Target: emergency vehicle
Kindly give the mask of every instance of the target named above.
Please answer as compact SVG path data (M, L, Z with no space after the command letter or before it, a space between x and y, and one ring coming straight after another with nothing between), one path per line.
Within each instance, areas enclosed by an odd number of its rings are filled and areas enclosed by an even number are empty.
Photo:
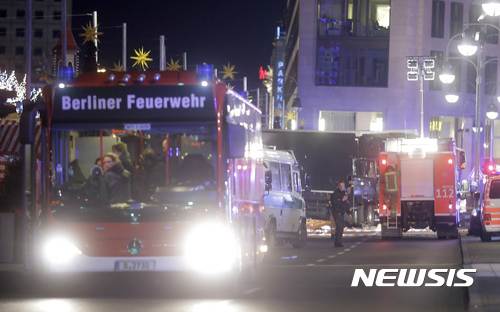
M202 65L195 71L161 71L98 73L87 73L66 84L50 85L44 89L45 102L24 110L21 116L21 143L33 145L36 121L42 119L42 171L41 204L37 241L37 268L46 273L85 272L128 272L133 271L192 272L200 276L236 276L246 279L251 278L254 267L261 261L266 250L262 201L264 182L262 159L261 111L215 77L212 66ZM95 160L112 151L112 145L128 138L138 138L127 142L133 164L141 166L140 156L145 149L154 150L159 160L158 169L148 170L161 177L152 194L146 193L149 188L138 178L140 197L121 202L111 202L102 192L107 173L104 169L104 182L99 178L103 171L92 169ZM85 182L75 180L74 160L78 160L84 176L89 177Z
M290 242L294 248L301 248L305 247L307 239L306 218L306 207L304 199L302 195L300 175L300 167L292 151L264 149L264 161L266 188L263 199L265 212L266 228L266 237L268 246L272 248L285 242Z
M382 238L402 237L402 233L412 229L423 229L427 228L437 233L439 239L458 237L457 193L458 177L458 171L462 169L465 164L465 154L463 150L458 149L452 139L440 139L418 138L416 139L389 139L384 142L379 158L380 168L379 206Z
M488 178L483 194L483 199L481 205L480 219L481 223L481 227L479 235L482 242L490 242L493 235L500 235L500 176L496 175Z

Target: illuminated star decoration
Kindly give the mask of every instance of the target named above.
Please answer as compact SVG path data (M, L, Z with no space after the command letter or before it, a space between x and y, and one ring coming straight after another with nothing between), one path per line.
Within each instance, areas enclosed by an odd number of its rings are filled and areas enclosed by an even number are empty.
M277 108L276 108L274 112L274 115L277 116L281 116L281 109Z
M288 110L286 115L285 118L287 121L294 120L295 118L295 112L294 112L290 110Z
M140 47L142 48L138 51L134 49L134 51L136 54L136 56L129 57L132 59L136 60L136 61L133 66L134 68L136 65L140 65L143 70L148 67L147 62L153 60L152 58L148 58L148 54L149 55L151 51L145 52L143 47Z
M171 61L169 64L167 61L167 65L166 70L169 71L179 71L182 67L179 63L180 60L179 59L175 61L171 57Z
M233 90L234 88L234 86L229 83L227 85L228 89Z
M118 63L114 63L114 68L113 66L112 71L116 71L120 72L123 71L123 66L120 62L119 60Z
M307 124L304 118L302 118L299 123L300 126L303 127Z
M239 72L234 71L235 65L230 65L229 61L228 64L229 65L223 65L223 70L220 72L223 74L223 78L222 79L230 78L231 80L235 80L234 75L238 73Z
M101 32L97 32L98 25L98 23L96 27L92 27L90 22L89 22L86 27L82 26L85 32L83 33L81 33L78 35L85 38L83 43L85 44L87 42L94 42L95 39L98 42L100 42L98 38L98 36L103 35L103 33Z

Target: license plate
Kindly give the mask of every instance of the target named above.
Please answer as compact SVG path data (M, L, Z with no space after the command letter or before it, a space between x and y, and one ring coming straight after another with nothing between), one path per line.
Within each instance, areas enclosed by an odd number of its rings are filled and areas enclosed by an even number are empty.
M155 262L153 261L118 261L116 262L115 263L115 271L154 271L155 269Z

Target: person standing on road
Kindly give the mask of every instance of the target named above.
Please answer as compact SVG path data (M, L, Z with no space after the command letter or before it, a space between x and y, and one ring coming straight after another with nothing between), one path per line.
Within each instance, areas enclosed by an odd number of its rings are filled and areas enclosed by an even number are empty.
M345 224L344 223L344 215L345 213L349 214L350 219L352 217L352 213L349 206L348 199L348 194L345 188L345 183L342 181L340 181L337 188L335 189L330 198L331 206L331 212L333 216L335 223L335 228L334 247L343 247L342 240L343 232Z

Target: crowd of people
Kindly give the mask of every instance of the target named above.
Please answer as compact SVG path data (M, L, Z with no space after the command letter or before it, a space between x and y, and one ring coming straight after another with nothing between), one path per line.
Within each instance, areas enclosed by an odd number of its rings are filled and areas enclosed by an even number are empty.
M126 143L120 142L112 145L112 151L96 159L89 178L85 178L78 165L78 160L74 159L70 164L69 175L71 185L78 189L83 189L89 198L111 203L124 203L130 201L142 202L149 201L158 187L166 186L166 167L165 156L159 155L151 148L146 148L137 160L136 165L133 163ZM171 165L170 181L172 185L182 186L205 185L214 181L214 169L206 160L203 155L194 153L184 156L181 164Z
M118 142L112 146L112 151L96 159L90 175L87 179L83 174L76 159L71 162L69 168L69 176L72 187L76 189L83 189L90 198L111 203L123 203L131 200L136 201L141 201L148 200L154 192L157 186L165 185L166 177L165 163L157 155L153 149L147 148L140 157L138 165L134 166L127 148L126 142Z

